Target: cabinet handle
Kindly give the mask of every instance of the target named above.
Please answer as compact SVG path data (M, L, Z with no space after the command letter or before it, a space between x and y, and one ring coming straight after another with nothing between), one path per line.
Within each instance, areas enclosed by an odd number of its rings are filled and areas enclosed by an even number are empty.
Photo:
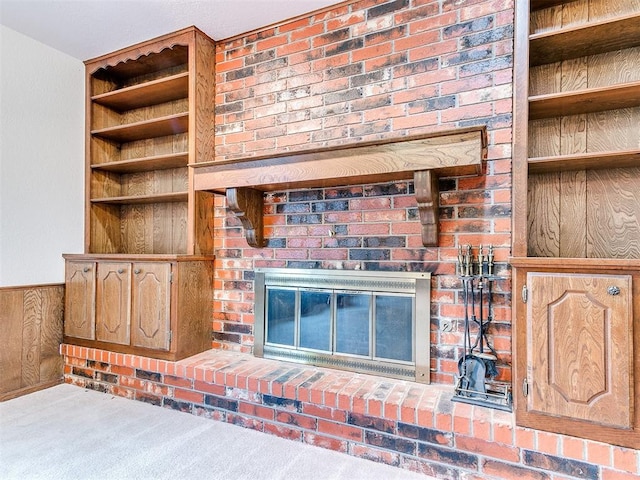
M124 273L124 269L123 268L119 268L117 271L118 274L120 274Z
M86 273L90 271L91 269L90 267L86 266L83 268L83 272Z
M134 273L137 275L141 273L141 269L138 268L134 270Z
M610 295L615 296L620 294L620 288L617 286L612 285L607 288L607 293Z

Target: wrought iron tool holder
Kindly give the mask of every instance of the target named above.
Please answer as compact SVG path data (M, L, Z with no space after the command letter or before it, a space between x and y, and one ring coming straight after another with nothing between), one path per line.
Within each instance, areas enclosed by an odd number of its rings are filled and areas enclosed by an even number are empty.
M477 256L473 256L473 248L469 245L464 249L459 246L457 267L458 275L462 282L465 313L464 338L463 354L459 361L459 374L456 378L455 392L452 400L476 405L480 405L507 411L512 411L511 387L508 383L494 380L498 373L496 368L497 354L487 337L487 331L493 319L493 308L492 299L494 282L504 278L494 275L494 262L493 247L489 244L486 255L481 244L477 250ZM477 334L474 342L471 341L471 325L476 325Z

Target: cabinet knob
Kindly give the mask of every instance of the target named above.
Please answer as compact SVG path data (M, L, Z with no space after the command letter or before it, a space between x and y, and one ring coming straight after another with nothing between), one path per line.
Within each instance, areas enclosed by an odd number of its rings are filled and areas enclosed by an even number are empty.
M607 288L607 293L610 295L615 296L620 294L620 288L617 286L612 285Z
M134 273L137 275L141 273L141 269L138 268L134 270Z
M124 269L123 268L119 268L117 271L118 274L120 274L124 273Z
M90 271L91 270L90 267L86 266L83 268L83 272L86 273Z

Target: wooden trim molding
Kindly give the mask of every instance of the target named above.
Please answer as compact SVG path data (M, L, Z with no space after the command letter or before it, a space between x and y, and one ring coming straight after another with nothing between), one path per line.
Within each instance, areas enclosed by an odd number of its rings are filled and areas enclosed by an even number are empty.
M89 74L92 74L101 68L112 67L125 63L132 60L138 60L153 53L158 53L167 48L171 49L177 46L187 46L192 40L195 33L209 37L195 26L190 26L178 31L156 37L140 43L132 47L126 47L119 50L84 61L84 63L90 70ZM184 63L187 58L186 52L176 52L175 56L177 64ZM136 68L136 65L131 64L120 68ZM173 66L173 63L169 62L166 66Z
M413 179L423 233L423 245L428 246L438 246L438 211L439 203L438 178L442 176L479 175L487 152L487 138L485 126L462 129L440 131L424 135L313 150L269 156L191 164L194 170L194 187L196 191L207 191L226 195L229 207L241 220L249 245L260 249L265 243L263 232L263 192L299 188L328 187L355 184Z

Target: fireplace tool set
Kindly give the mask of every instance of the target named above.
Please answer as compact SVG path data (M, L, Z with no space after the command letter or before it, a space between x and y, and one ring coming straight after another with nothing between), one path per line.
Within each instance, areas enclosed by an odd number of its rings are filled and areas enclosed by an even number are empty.
M511 396L510 385L504 382L494 381L498 374L496 366L497 354L487 339L487 330L493 319L492 302L492 292L493 282L501 278L494 275L494 260L493 245L488 245L486 256L481 244L474 258L471 245L467 245L465 250L461 245L458 250L458 275L462 280L464 309L464 346L463 353L458 363L458 374L453 399L455 401L485 406L502 410L511 411ZM472 325L477 326L477 333L472 344L471 332Z

